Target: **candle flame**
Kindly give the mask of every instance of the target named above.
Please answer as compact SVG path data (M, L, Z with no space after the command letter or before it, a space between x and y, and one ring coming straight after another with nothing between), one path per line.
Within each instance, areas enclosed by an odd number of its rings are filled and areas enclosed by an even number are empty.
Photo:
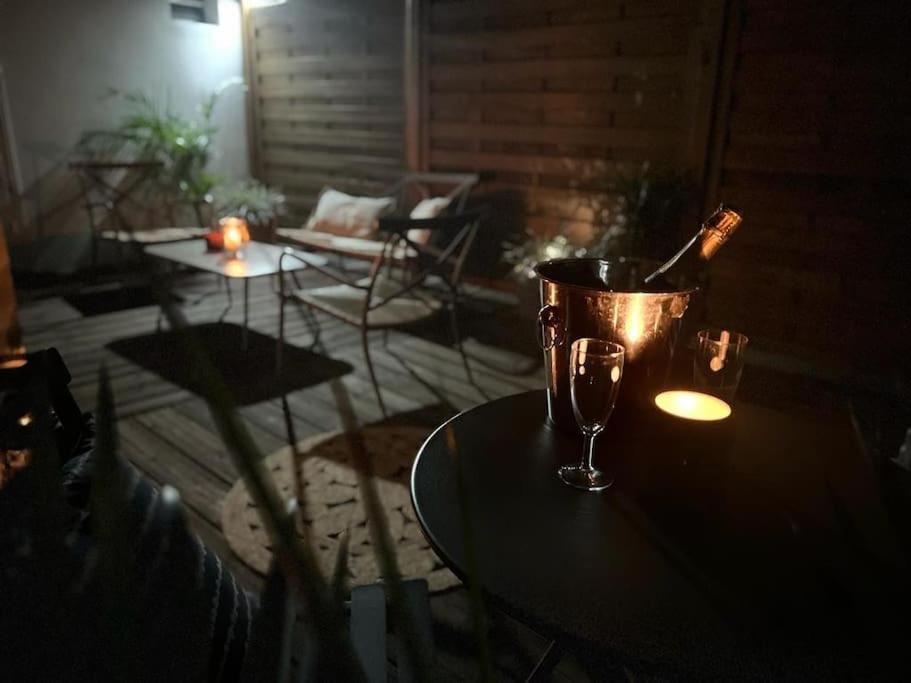
M249 241L249 232L246 223L243 219L234 217L226 217L220 223L223 236L223 245L225 250L229 252L236 252L241 249L244 244Z

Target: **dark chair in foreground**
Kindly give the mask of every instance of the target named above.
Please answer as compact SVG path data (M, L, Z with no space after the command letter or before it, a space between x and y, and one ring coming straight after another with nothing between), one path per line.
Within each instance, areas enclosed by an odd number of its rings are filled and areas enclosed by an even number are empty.
M409 219L380 219L380 230L385 236L380 250L372 262L367 277L352 281L340 273L310 264L310 268L339 283L318 288L286 290L285 264L288 259L302 259L289 249L280 259L280 307L277 364L281 368L281 355L284 339L285 302L292 299L359 328L367 366L382 414L387 413L370 355L368 333L374 330L384 330L421 321L438 314L444 306L448 308L454 341L460 353L469 381L473 381L470 365L462 347L458 324L459 287L465 262L481 221L479 212L419 220ZM409 240L408 232L416 228L432 232L432 238L426 245ZM319 340L317 327L315 343Z

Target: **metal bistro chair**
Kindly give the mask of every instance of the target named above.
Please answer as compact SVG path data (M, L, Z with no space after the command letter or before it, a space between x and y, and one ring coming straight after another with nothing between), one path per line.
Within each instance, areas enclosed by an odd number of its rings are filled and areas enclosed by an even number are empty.
M146 183L151 180L162 165L159 161L80 160L69 162L69 169L76 173L79 180L83 204L88 216L91 242L91 266L98 266L98 245L101 240L114 240L120 249L120 262L124 263L123 245L131 240L135 230L126 217L123 207L131 205L135 208L142 208L141 202L133 195ZM109 225L109 230L102 229L106 221ZM100 210L101 220L97 219Z
M469 381L474 382L470 366L462 346L458 323L459 287L465 261L478 230L481 214L476 212L420 220L392 218L380 219L380 232L386 235L379 252L372 262L367 276L353 281L336 272L310 264L308 269L315 270L340 284L285 292L284 259L303 258L289 249L281 256L279 265L280 303L277 368L281 368L286 300L293 299L359 328L367 366L377 399L383 415L387 414L370 355L368 333L374 330L386 330L429 318L437 314L444 306L448 307L453 337L461 356ZM434 232L432 244L418 244L408 239L407 232L415 227ZM445 288L431 290L426 286L431 279L440 281ZM314 345L318 344L319 330L317 325L314 330Z

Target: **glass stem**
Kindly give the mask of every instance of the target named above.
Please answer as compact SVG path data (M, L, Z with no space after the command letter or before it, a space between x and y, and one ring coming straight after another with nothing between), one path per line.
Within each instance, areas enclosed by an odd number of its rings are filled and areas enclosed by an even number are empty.
M587 471L593 469L593 464L592 466L594 448L595 434L591 433L584 433L584 452L582 465L582 469Z

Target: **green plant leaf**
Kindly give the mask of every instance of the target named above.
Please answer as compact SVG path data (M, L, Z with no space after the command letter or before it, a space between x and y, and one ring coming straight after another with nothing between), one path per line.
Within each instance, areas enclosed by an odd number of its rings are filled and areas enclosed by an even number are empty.
M368 522L373 550L382 574L384 583L387 589L395 623L404 646L405 654L409 658L416 680L423 681L432 680L430 654L421 647L421 641L416 628L416 622L402 588L401 576L387 520L373 478L372 463L363 441L363 434L359 428L347 389L341 379L334 379L330 383L334 401L342 421L344 434L352 460L355 465L361 496Z
M228 390L199 341L187 325L182 313L163 292L158 292L162 308L172 328L181 332L180 336L200 380L203 394L221 436L257 507L257 511L272 542L273 555L288 580L289 585L303 602L310 616L309 623L319 654L319 675L337 679L355 681L364 680L364 674L353 651L344 620L336 608L327 582L320 572L312 549L296 532L294 521L286 512L273 482L262 466L263 455L256 446L243 421L238 417Z
M473 528L469 511L469 498L464 479L455 428L450 422L445 429L445 435L447 448L457 465L457 485L463 540L466 556L466 565L467 583L473 624L477 640L477 652L480 677L482 681L489 682L494 680L492 659L488 636L488 621L480 585L477 557L475 548Z

